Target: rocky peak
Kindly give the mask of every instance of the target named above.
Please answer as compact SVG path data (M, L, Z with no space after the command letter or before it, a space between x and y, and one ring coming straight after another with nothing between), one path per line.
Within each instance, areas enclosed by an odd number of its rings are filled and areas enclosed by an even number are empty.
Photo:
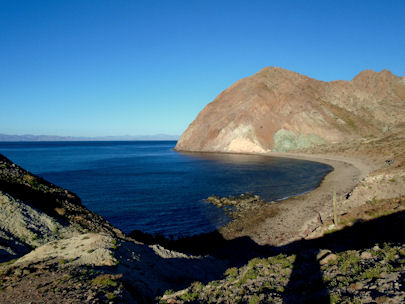
M267 67L252 76L240 80L224 91L212 102L206 106L179 139L176 149L192 151L246 152L288 151L320 144L337 142L371 136L379 136L386 130L404 121L405 113L405 82L387 70L377 72L370 70L363 71L351 81L342 81L324 82L279 67Z
M367 70L362 71L352 79L355 80L361 80L375 78L395 78L396 76L390 71L386 69L384 69L380 72L376 72L376 71L369 69L365 69Z

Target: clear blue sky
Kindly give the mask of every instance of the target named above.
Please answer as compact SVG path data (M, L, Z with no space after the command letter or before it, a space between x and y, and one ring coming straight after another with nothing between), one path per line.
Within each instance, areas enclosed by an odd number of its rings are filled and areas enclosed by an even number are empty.
M369 68L379 71L385 68L398 75L405 76L405 1L373 1L369 0L333 1L251 1L192 0L142 1L89 1L85 0L73 1L18 1L0 0L0 133L15 134L44 134L80 136L166 134L181 134L204 106L211 101L223 90L239 79L253 74L266 66L279 66L322 80L351 79L362 70Z

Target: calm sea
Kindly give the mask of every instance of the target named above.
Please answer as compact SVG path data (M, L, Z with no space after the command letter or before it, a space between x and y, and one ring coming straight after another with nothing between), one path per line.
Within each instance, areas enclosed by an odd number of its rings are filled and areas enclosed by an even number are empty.
M236 195L247 192L258 194L268 201L281 199L309 191L317 187L324 176L333 169L329 166L314 162L282 158L248 155L201 153L180 153L172 150L177 142L171 141L125 142L36 142L0 143L0 152L21 166L53 183L77 193L81 198L85 206L109 220L112 224L127 232L137 229L151 233L178 236L212 231L227 219L219 209L206 203L204 199L213 194L221 196Z

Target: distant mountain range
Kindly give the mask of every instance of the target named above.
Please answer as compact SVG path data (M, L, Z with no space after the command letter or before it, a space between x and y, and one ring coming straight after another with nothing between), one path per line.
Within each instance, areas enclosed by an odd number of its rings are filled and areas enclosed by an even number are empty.
M33 135L29 134L25 135L14 135L0 134L0 142L9 142L32 141L134 141L164 140L176 140L180 137L176 135L158 134L154 135L134 136L127 135L121 136L113 136L91 137L78 137L66 136L44 135Z

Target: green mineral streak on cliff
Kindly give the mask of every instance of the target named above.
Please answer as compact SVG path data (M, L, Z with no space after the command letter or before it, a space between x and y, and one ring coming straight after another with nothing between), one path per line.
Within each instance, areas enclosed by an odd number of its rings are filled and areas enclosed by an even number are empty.
M323 144L324 140L317 135L311 133L307 134L299 134L298 136L293 132L289 130L284 129L280 129L275 133L274 138L274 146L273 151L278 152L285 152L301 148L305 148L316 145Z
M301 134L298 136L297 145L298 148L305 148L316 145L324 144L325 142L322 138L315 134L310 133L308 134Z
M291 131L284 129L280 129L275 133L274 138L274 146L273 151L280 152L285 152L291 150L295 150L297 147L297 136Z

